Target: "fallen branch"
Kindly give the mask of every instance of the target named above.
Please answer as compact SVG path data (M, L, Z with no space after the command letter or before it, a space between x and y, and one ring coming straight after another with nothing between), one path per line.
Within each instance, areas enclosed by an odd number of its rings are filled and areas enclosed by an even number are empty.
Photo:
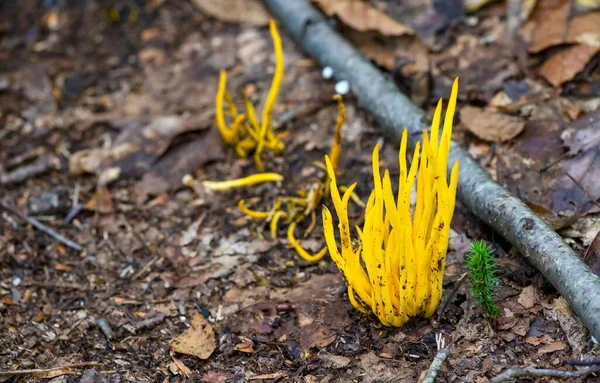
M86 362L74 363L61 366L44 369L28 369L20 370L0 371L0 376L11 376L20 375L37 374L41 374L63 369L72 368L92 366L96 366L100 363L96 361L92 361L90 362Z
M33 218L27 216L21 212L17 209L3 202L0 202L0 207L12 214L17 216L21 219L25 221L32 226L62 243L66 246L71 248L77 251L82 251L83 249L80 245L63 236L52 229Z
M580 370L570 371L547 369L523 368L509 368L490 380L490 383L512 382L517 378L526 376L539 377L553 377L566 379L569 378L583 377L595 372L600 372L600 366L595 366L589 367Z
M453 142L448 163L460 162L460 171L458 191L459 198L472 212L511 242L555 287L566 300L596 338L600 338L600 280L582 261L579 257L546 222L541 219L521 201L491 179L487 172L478 165L463 148ZM337 79L348 81L361 106L373 115L389 136L399 142L403 128L409 129L410 144L414 146L425 128L424 113L405 96L397 90L396 86L335 31L329 25L320 13L305 0L264 0L269 10L285 26L292 37L323 66L331 67Z

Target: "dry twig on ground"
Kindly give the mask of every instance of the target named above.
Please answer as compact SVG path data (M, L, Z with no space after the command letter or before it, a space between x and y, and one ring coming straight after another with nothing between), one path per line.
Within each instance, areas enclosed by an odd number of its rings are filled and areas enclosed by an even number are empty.
M584 322L595 337L600 339L600 287L600 278L594 274L556 232L520 200L490 178L489 174L474 161L466 151L453 142L448 164L459 161L461 165L459 178L458 193L459 199L476 215L496 230L520 250L556 288ZM305 0L264 0L267 7L301 46L323 66L331 67L337 80L347 80L362 107L371 114L392 138L399 141L403 129L408 127L410 144L414 147L426 126L424 122L424 112L398 91L397 87L334 30L329 25L321 14Z
M72 368L81 367L96 366L100 363L96 361L92 361L90 362L86 362L74 363L61 366L44 369L30 369L18 370L4 371L0 371L0 376L12 376L21 375L38 374L47 373L53 371Z
M0 207L10 213L17 216L21 219L25 221L37 229L50 236L64 245L77 251L82 251L83 249L80 245L65 237L55 231L37 220L33 218L27 216L21 212L17 209L3 202L0 202Z

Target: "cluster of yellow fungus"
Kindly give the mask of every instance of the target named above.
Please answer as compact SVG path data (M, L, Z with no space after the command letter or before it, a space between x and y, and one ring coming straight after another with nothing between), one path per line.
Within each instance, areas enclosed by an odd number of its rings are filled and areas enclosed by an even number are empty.
M253 218L263 220L269 224L272 238L276 238L278 230L278 225L281 220L288 224L287 238L290 244L303 259L309 262L319 262L327 253L327 246L313 255L305 250L295 236L296 227L307 217L311 219L310 224L304 232L303 238L307 237L312 231L316 225L316 210L328 192L327 175L323 178L317 179L311 183L307 190L301 190L294 196L278 198L269 211L256 211L248 208L244 200L240 200L238 206L243 213ZM336 170L341 150L341 131L345 118L345 108L340 95L336 95L334 98L338 101L339 112L336 124L334 140L329 156L332 171ZM326 170L325 164L317 162L313 165ZM351 193L351 197L357 203L362 203L355 194Z
M216 97L216 123L225 142L234 148L240 158L246 158L250 152L254 149L254 157L257 168L260 172L265 171L261 158L262 153L265 148L271 151L276 155L281 155L286 147L281 140L282 135L276 135L272 129L271 118L271 113L279 91L283 77L284 65L283 51L280 37L275 22L270 20L270 32L272 37L276 59L275 70L271 86L262 113L262 118L260 123L252 104L246 97L243 102L247 113L239 114L230 96L226 91L226 70L221 70L218 91ZM225 102L232 121L229 127L227 123L223 112Z
M407 147L407 130L403 132L399 154L400 170L397 199L394 198L390 176L388 170L381 178L379 164L379 145L374 148L372 160L374 187L366 205L364 225L362 229L355 227L361 244L353 248L348 219L347 205L356 184L351 185L341 197L337 185L333 159L326 158L332 201L338 218L341 243L341 254L336 243L331 213L327 208L323 208L323 221L326 243L332 258L347 281L349 299L354 307L364 313L373 313L386 326L402 326L412 317L431 317L439 305L442 292L442 283L450 224L454 211L458 174L458 163L454 163L449 184L447 180L447 165L458 86L459 81L455 80L445 117L441 137L438 141L442 107L442 100L438 102L432 123L430 139L426 131L423 132L423 144L417 142L410 167L407 167L406 151ZM410 197L416 180L416 204L411 216Z

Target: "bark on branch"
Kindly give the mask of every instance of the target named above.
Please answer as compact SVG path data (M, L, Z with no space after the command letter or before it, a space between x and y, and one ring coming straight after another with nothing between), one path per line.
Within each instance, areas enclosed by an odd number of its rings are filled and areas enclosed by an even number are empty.
M458 195L461 201L475 214L497 231L521 251L556 288L586 325L596 340L600 338L600 279L584 264L576 253L541 219L521 201L491 179L487 173L459 145L452 143L449 164L460 161L460 171ZM295 41L300 45L323 66L330 66L333 70L336 78L348 80L361 106L375 117L386 133L394 139L399 140L403 129L408 127L411 144L415 144L421 136L422 130L427 128L423 120L424 113L405 96L397 90L396 86L335 31L329 25L322 15L305 0L264 0L269 10L286 28Z

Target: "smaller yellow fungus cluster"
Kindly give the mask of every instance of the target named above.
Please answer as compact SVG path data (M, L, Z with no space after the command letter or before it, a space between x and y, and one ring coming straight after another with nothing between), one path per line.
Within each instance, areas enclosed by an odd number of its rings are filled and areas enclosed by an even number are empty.
M250 152L254 149L254 157L257 168L260 172L265 171L261 158L262 153L265 148L271 151L276 155L281 155L286 147L281 140L281 136L274 133L271 122L271 113L279 91L283 77L284 63L282 44L275 22L271 19L270 27L276 58L275 70L271 86L262 113L262 118L260 123L252 104L247 98L243 99L246 113L239 114L230 96L226 91L226 70L221 71L218 91L216 97L216 123L225 142L234 148L240 158L246 158ZM226 103L232 121L230 127L226 122L224 112L224 102Z
M327 252L326 246L314 255L308 253L296 238L294 233L296 228L307 216L312 220L302 236L306 238L312 231L316 225L316 210L328 192L327 175L323 178L317 179L310 184L307 190L298 191L296 196L278 198L272 208L268 211L257 211L249 209L246 205L244 200L240 200L238 206L243 213L253 218L263 220L269 224L272 238L276 238L280 219L289 225L287 233L287 237L290 244L303 259L309 262L317 262L323 258ZM336 170L341 150L341 131L345 118L345 108L340 94L333 97L338 101L339 112L336 123L334 141L329 156L332 170ZM355 194L351 193L353 200L360 204L361 202ZM324 164L318 162L314 165L325 170Z
M331 256L347 281L349 299L354 307L364 313L374 313L383 325L400 327L412 317L432 317L440 303L450 224L454 210L458 176L458 163L454 163L449 184L447 180L447 164L459 81L455 80L446 113L441 137L438 141L442 107L442 100L438 103L433 119L430 140L427 131L423 131L423 144L417 142L410 167L407 167L406 151L407 147L407 130L403 132L399 154L400 173L397 198L394 198L390 176L388 170L381 178L379 164L379 145L374 148L372 159L374 187L366 205L363 229L356 227L360 243L356 248L352 245L347 207L352 191L357 184L351 185L341 197L337 185L333 159L326 158L327 169L330 179L331 198L338 218L341 243L341 254L336 243L332 216L327 207L323 208L323 223L326 242ZM416 205L411 215L410 196L416 180Z

